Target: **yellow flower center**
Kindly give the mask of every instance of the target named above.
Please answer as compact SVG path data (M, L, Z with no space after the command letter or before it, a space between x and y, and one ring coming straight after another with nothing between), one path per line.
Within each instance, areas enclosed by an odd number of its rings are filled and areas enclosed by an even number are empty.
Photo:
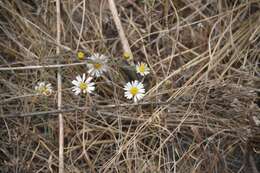
M93 64L95 69L100 69L102 66L103 65L99 63L95 63Z
M89 86L85 83L83 82L81 82L79 86L80 89L82 90L86 90L88 87Z
M41 87L38 89L38 93L45 95L47 95L47 96L51 94L50 90L45 86Z
M85 56L84 52L79 52L78 51L77 56L79 60L83 60Z
M146 68L144 64L141 64L139 67L139 71L142 73L144 73Z
M46 92L47 88L44 86L39 88L39 92L42 93Z
M130 89L130 93L134 96L138 93L139 89L137 87L133 87Z

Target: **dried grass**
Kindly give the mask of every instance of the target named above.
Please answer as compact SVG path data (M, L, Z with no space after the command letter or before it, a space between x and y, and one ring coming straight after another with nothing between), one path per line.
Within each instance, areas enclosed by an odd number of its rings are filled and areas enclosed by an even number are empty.
M59 139L58 114L62 112L64 119L64 156L65 172L125 172L152 173L159 172L188 173L229 173L234 172L256 173L260 172L260 125L259 97L260 79L259 63L260 37L260 0L216 1L186 0L173 1L169 0L140 0L116 1L118 13L135 61L146 61L150 66L153 73L144 80L147 94L141 104L134 104L124 98L122 87L126 82L136 78L132 71L124 67L128 64L121 59L123 48L107 1L103 0L92 1L68 0L61 1L61 39L59 44L56 39L56 7L54 1L20 0L0 0L0 122L0 172L57 172L59 163ZM97 81L97 91L92 97L74 97L70 90L71 85L70 81L77 75L87 71L84 63L76 61L75 54L78 50L83 50L88 54L99 52L109 55L111 68L108 75ZM56 74L58 66L61 68L62 84L62 109L57 110L57 92L50 97L44 97L34 94L33 88L37 81L48 80L56 88ZM56 46L60 47L60 53L56 55Z

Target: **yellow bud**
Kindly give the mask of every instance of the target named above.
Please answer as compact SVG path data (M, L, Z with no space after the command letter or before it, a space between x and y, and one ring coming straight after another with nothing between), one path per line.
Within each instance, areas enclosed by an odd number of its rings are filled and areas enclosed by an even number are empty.
M166 80L164 84L167 89L173 88L172 87L172 83L174 83L170 80Z
M131 57L129 52L124 52L123 57L125 60L129 60Z
M79 60L84 60L85 56L85 53L81 51L80 50L77 54L78 61Z

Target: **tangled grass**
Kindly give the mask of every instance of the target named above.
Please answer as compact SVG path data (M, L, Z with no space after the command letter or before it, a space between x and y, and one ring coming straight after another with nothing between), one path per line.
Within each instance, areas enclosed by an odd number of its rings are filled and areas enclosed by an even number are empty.
M217 1L187 0L145 0L116 0L117 10L133 55L133 62L142 61L148 63L152 73L144 78L135 75L129 63L122 58L123 52L118 33L106 0L65 0L61 1L61 44L56 41L56 6L54 1L44 0L0 0L0 6L0 139L0 172L18 173L39 172L57 172L59 163L58 154L59 148L58 140L59 130L57 114L62 112L64 119L64 144L65 172L122 172L153 173L157 172L174 173L235 173L239 172L252 173L260 173L260 110L258 105L260 82L259 60L260 40L260 0ZM77 61L76 54L80 49L88 55L99 52L109 57L109 73L96 80L96 91L94 95L74 96L71 90L71 82L77 74L87 73L85 61ZM34 87L38 81L48 81L57 89L57 64L63 64L61 68L62 84L62 110L57 109L57 92L48 97L35 94ZM147 93L141 103L134 103L124 98L123 87L125 83L136 79L143 80ZM60 49L60 54L56 54L57 45Z

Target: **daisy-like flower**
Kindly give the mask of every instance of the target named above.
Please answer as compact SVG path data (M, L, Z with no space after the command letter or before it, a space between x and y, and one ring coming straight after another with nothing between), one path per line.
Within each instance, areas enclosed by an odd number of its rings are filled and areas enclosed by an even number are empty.
M97 54L93 54L90 58L89 56L90 61L87 65L88 69L89 68L88 72L91 76L96 77L100 77L103 73L107 71L108 68L106 62L107 64L107 57L104 55L96 53Z
M136 64L136 69L137 73L138 73L143 76L144 76L150 73L150 70L147 64L142 62L140 63L139 61L137 65Z
M93 79L90 77L86 79L86 77L85 72L82 76L82 78L80 75L76 76L76 80L73 80L72 83L74 86L72 87L72 91L73 91L75 95L77 95L81 93L85 93L84 94L88 92L88 93L92 93L95 89L94 83L90 81Z
M129 82L124 86L125 93L124 94L127 99L132 99L133 97L134 102L138 102L137 101L142 99L144 96L145 91L144 86L142 83L136 80L135 81Z
M77 59L80 60L84 60L85 58L85 53L81 51L77 52Z
M39 81L35 87L35 92L36 90L37 94L39 94L47 96L51 95L52 91L53 93L52 87L50 83L40 82Z

